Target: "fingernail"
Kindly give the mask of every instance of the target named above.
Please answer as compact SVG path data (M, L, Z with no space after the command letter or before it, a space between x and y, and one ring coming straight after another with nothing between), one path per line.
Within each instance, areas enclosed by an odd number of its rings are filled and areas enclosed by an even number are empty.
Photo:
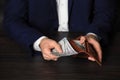
M57 61L59 59L54 59L54 61Z
M88 60L95 61L95 59L91 57L88 57Z

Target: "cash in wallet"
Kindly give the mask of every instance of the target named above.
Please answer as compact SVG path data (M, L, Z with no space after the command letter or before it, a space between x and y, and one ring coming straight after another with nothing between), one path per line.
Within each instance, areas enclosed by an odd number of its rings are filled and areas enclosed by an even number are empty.
M52 50L52 54L53 54L60 57L65 56L69 56L74 55L76 57L84 58L88 58L90 56L94 58L97 63L101 66L102 65L101 62L98 57L97 53L91 44L90 44L86 41L85 40L85 45L80 44L79 40L75 39L76 40L70 40L65 37L63 39L58 42L60 44L63 51L63 52L64 53L60 54L54 49Z

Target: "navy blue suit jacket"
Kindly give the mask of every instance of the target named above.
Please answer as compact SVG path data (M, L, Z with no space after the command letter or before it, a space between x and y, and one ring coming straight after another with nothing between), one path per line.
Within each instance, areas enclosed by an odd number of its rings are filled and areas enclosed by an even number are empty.
M33 44L38 38L42 36L58 30L58 18L57 11L56 0L8 0L6 3L4 18L4 26L8 33L15 39L21 43L26 45L29 46ZM69 30L72 32L83 32L85 33L92 32L96 34L102 38L103 39L105 39L111 28L111 23L113 19L114 11L113 4L112 0L69 0Z

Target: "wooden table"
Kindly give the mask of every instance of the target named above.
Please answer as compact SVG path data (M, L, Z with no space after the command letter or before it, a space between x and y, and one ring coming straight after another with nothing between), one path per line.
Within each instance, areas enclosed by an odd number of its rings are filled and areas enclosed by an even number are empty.
M1 33L0 36L0 80L119 80L120 78L120 32L118 32L115 36L112 43L111 44L106 50L104 54L107 54L106 58L103 63L103 65L101 68L97 63L89 61L85 59L69 57L63 57L61 58L57 61L56 62L52 61L45 61L39 56L35 56L33 57L29 54L31 53L27 51L12 40L5 36L5 34Z

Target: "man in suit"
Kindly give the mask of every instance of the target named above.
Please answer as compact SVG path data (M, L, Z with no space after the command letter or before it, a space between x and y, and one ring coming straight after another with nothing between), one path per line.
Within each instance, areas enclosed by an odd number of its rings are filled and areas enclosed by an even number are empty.
M27 46L27 47L31 47L32 46L35 51L41 51L44 59L47 60L56 60L59 58L56 56L51 54L51 49L55 48L59 53L62 53L62 50L59 44L55 41L49 38L47 35L53 32L59 31L68 32L68 31L73 32L83 32L87 35L84 36L80 39L81 43L84 44L85 38L86 36L90 39L88 39L89 43L94 44L92 45L97 45L96 48L98 52L100 60L102 57L102 52L101 50L99 41L95 40L96 38L100 37L104 42L107 41L107 36L111 29L114 12L113 9L114 9L112 3L113 0L8 0L6 3L4 18L4 26L7 31L10 35L12 37L17 41ZM93 60L93 61L95 60L91 57L88 57L88 59Z

